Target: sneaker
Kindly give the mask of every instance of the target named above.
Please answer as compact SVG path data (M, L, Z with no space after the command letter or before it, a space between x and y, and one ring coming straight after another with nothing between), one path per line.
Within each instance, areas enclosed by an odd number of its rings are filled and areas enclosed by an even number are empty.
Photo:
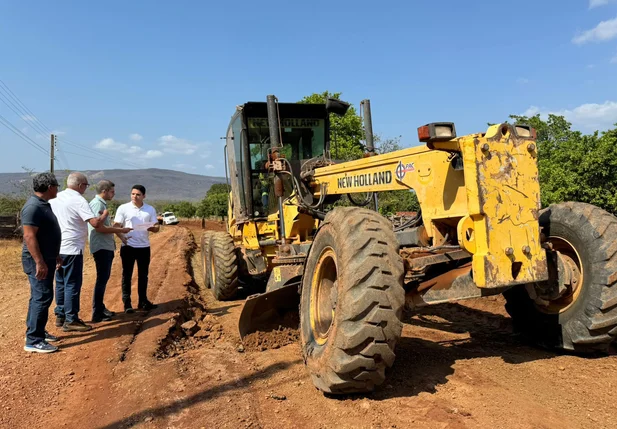
M147 302L138 305L138 308L141 310L148 311L154 309L155 309L159 306L148 301L145 301Z
M112 317L115 316L116 313L105 308L103 311L103 314L108 317Z
M50 344L45 341L41 341L33 345L25 345L24 347L24 351L28 352L45 353L49 353L56 352L59 348L55 346Z
M45 341L50 342L55 342L59 341L59 338L53 335L46 331L45 332Z
M63 326L63 331L68 332L72 331L83 332L92 330L92 326L86 324L80 319L78 319L74 321L69 323L70 322L66 322Z
M95 323L99 323L105 321L111 321L112 319L112 317L108 316L105 314L104 314L100 316L93 316L92 318L92 322Z
M127 314L131 314L135 312L135 310L130 306L126 307L125 306L124 312Z
M64 325L65 321L65 317L63 316L56 315L56 319L55 324L56 327L61 327Z

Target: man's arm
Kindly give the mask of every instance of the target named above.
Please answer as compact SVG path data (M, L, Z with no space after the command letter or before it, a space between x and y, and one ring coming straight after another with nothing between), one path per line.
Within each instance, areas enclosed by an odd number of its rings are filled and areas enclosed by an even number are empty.
M106 219L108 215L108 212L105 208L100 214L100 216L92 218L87 219L87 221L92 227L96 229L102 226L104 226L105 219Z
M119 206L116 212L116 214L114 219L113 226L115 228L123 228L124 226L125 217L124 215L123 206ZM123 244L127 245L128 243L128 238L122 233L116 233L116 234Z
M88 223L95 229L103 225L108 214L108 212L106 209L98 213L94 213L91 207L86 200L82 197L80 202L77 208L80 216L83 221ZM98 217L95 216L98 214Z
M156 222L155 225L147 229L148 231L153 232L159 232L160 226L160 225L157 220L157 216L156 212L151 206L149 211L150 213L150 221L152 221Z
M36 238L36 234L39 228L37 226L25 225L23 227L23 235L26 245L36 264L36 273L35 275L37 280L42 280L47 277L48 269L41 252Z
M119 224L114 224L114 226L110 227L103 225L94 228L96 231L100 233L111 234L115 233L116 234L125 234L131 231L132 229L133 228L129 228L121 227Z
M116 233L117 237L118 237L124 245L128 244L128 240L127 236L121 233Z

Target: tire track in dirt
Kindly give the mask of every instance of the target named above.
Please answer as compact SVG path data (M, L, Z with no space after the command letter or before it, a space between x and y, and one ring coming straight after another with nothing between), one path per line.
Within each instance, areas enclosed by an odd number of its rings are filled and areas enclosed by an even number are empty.
M243 301L218 302L207 292L203 294L207 315L198 312L191 297L201 283L201 263L198 251L193 257L195 284L191 279L188 258L194 241L185 227L165 228L152 238L157 261L151 268L151 299L162 306L147 315L118 315L118 320L98 325L94 333L63 335L63 353L46 356L23 356L23 320L27 298L7 296L21 308L8 310L10 325L2 327L5 337L0 337L2 372L0 376L0 405L0 423L0 427L39 427L43 421L47 427L150 428L374 428L407 427L452 429L471 428L616 428L613 393L617 385L617 355L592 359L556 354L528 346L512 333L509 318L504 314L502 297L427 308L410 318L405 325L395 364L384 385L371 395L330 398L315 390L301 361L299 344L292 344L273 350L240 352L237 322ZM174 354L156 355L161 342L174 341L175 319L181 322L192 316L208 329L202 337L178 338ZM106 302L112 310L121 309L119 267L115 260ZM94 266L87 260L88 273L81 304L90 303ZM28 285L25 277L9 287L9 292Z
M95 415L99 406L108 402L111 397L112 375L119 362L125 360L131 345L143 330L161 325L171 316L167 312L174 310L185 291L181 282L174 292L175 302L164 303L150 314L138 313L129 316L122 313L121 290L121 262L117 251L105 298L107 307L119 313L112 321L93 325L96 329L85 333L65 333L54 326L53 305L48 330L60 337L60 352L49 355L31 355L22 351L25 313L27 297L12 293L14 311L22 320L9 326L10 337L1 342L3 348L2 367L7 369L0 392L3 407L0 417L0 426L25 427L36 427L42 421L46 421L50 427L58 427L78 421L84 423L83 427L95 427L98 421L88 418ZM157 301L169 267L177 266L183 273L186 264L181 260L173 260L191 248L192 243L189 231L165 228L161 233L152 235L153 262L150 270L149 295L151 300ZM86 255L84 282L82 289L80 316L85 320L89 319L95 271L91 255ZM27 289L27 280L24 275L13 287ZM132 295L136 296L137 273L135 269ZM90 420L93 425L85 425Z

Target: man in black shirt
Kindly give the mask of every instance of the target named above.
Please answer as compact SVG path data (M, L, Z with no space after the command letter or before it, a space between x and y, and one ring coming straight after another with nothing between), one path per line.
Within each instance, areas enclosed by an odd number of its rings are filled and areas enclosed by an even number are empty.
M56 346L48 343L59 339L45 331L49 309L53 299L53 282L57 266L63 262L59 256L61 240L61 232L60 227L48 201L56 197L58 190L58 183L53 173L40 173L33 177L33 186L34 194L25 204L21 212L21 220L23 228L24 243L22 251L22 261L24 272L28 275L31 291L27 319L26 343L23 350L30 352L49 353L59 350Z

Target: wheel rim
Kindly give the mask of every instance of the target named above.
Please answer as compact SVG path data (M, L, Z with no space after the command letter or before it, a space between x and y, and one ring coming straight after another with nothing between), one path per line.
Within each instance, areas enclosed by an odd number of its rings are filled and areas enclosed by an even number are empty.
M327 247L322 252L316 265L311 287L310 308L310 320L313 336L316 342L321 345L327 341L334 320L337 295L337 279L336 256L334 251L331 247Z
M552 236L547 239L552 245L554 251L560 252L564 263L572 270L572 284L564 294L563 296L550 302L548 306L544 307L540 306L540 310L549 314L557 314L562 313L569 309L577 300L580 295L583 288L584 276L584 270L580 256L572 244L565 239L560 237Z

